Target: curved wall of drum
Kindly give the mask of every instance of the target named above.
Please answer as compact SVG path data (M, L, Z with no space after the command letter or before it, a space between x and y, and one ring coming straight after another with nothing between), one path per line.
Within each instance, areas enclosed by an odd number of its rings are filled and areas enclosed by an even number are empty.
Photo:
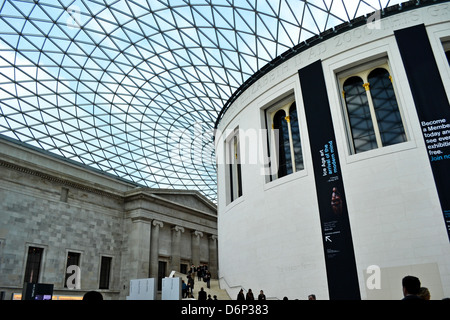
M401 43L402 31L425 30L431 49L428 59L434 62L442 83L438 87L447 99L450 95L450 68L446 53L450 48L450 2L426 5L388 15L379 20L376 16L364 23L330 35L290 57L249 85L229 104L218 122L215 139L217 160L218 194L219 269L221 284L234 299L240 289L252 289L256 296L261 289L270 298L307 299L308 294L316 294L318 299L354 298L351 291L363 299L402 299L401 279L409 274L419 277L423 286L429 287L433 300L450 296L450 246L447 221L434 172L434 162L439 161L449 167L448 160L438 153L432 156L429 151L440 151L439 141L427 141L423 131L439 132L443 143L448 133L443 129L450 120L442 116L426 124L420 116L418 98L429 95L430 104L436 95L428 90L430 83L426 83L428 69L422 71L424 84L412 76L413 68L405 64L409 53L423 54L420 35L414 50L405 53L409 43ZM376 146L383 139L381 130L372 146L359 149L365 138L358 139L356 119L349 102L342 93L345 81L355 75L367 81L366 75L378 68L386 69L393 84L386 91L395 95L403 138ZM326 171L330 154L338 157L338 178L342 184L346 219L338 229L331 221L324 225L323 207L326 201L319 193L324 182L317 173L323 159ZM297 126L290 116L290 152L299 155L301 164L287 175L275 170L267 174L267 158L272 150L272 166L284 162L276 145L271 123L277 128L274 112L293 103L296 110ZM341 266L333 264L333 251L327 246L343 232L341 227L345 229L346 239L334 254L350 253ZM337 151L319 150L316 139L324 131ZM345 288L346 278L356 280L356 288ZM294 150L297 146L292 140L300 135L301 152ZM372 104L377 104L378 97L371 84ZM378 121L368 116L363 121ZM428 126L445 124L439 129ZM337 280L341 274L345 282ZM322 116L323 123L317 121Z

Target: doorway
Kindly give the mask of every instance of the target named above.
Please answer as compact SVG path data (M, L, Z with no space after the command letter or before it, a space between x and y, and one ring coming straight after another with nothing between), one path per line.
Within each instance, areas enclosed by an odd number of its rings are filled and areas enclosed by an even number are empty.
M158 291L161 291L162 289L162 280L165 276L166 278L167 262L165 261L159 261L158 264Z

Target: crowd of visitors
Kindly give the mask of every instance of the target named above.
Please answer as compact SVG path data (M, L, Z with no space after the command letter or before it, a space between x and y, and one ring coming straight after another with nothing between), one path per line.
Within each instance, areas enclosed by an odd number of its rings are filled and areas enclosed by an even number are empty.
M407 276L402 279L403 296L403 300L430 300L431 297L430 292L427 287L422 287L419 278L412 276ZM207 267L202 269L192 267L191 270L194 270L188 276L188 285L183 281L183 298L193 297L194 282L193 277L195 270L201 270L202 273L198 277L199 280L203 279L206 282L205 278L208 273ZM256 300L254 295L252 289L248 289L247 293L244 295L244 289L241 289L238 294L236 300L241 301L252 301ZM198 294L198 300L217 300L217 296L211 299L211 295L207 295L202 286ZM257 300L267 300L263 290L260 290ZM308 300L316 300L316 295L313 294L308 295ZM289 300L288 297L284 297L283 300Z
M431 296L429 291L427 287L422 287L420 281L417 277L411 276L405 276L402 280L403 296L403 300L430 300ZM236 299L239 301L248 301L255 300L252 290L250 288L245 295L242 288L238 294ZM260 290L260 294L258 296L258 300L267 300L263 290ZM308 295L308 300L316 300L315 294ZM283 300L289 300L288 297L284 297Z
M202 281L206 283L208 288L210 288L210 281L211 275L206 265L196 267L192 265L187 276L187 282L182 281L182 298L195 299L194 295L195 279L196 275L198 281ZM403 299L401 300L430 300L431 296L428 288L422 287L419 278L412 276L406 276L402 279ZM252 290L253 289L248 289L247 293L244 294L244 290L240 289L236 299L239 301L267 300L263 290L260 290L259 294L256 299ZM211 297L202 286L198 292L198 300L217 300L217 296ZM309 300L316 300L316 294L311 294L306 298ZM288 297L284 297L283 300L289 300Z
M187 281L182 280L182 298L194 298L195 279L197 276L197 281L203 281L206 285L209 290L210 286L211 274L207 265L201 265L196 268L194 264L189 269L187 277ZM199 300L206 300L206 293L202 287L199 292ZM203 295L205 295L205 299L203 299Z

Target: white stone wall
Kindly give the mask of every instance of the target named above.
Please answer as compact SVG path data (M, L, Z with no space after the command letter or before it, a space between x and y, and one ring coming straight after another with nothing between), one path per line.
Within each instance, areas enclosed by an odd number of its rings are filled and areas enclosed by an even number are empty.
M235 297L240 288L251 289L256 292L262 288L268 297L307 299L308 294L315 293L319 299L328 299L328 291L319 215L308 135L298 74L299 69L321 59L323 66L345 188L361 293L363 299L398 299L402 298L401 277L413 273L430 289L433 300L450 296L450 245L418 119L401 58L396 45L393 31L422 23L426 26L447 93L450 98L450 69L441 43L450 39L450 4L439 4L395 15L382 20L378 28L359 27L338 35L293 57L265 75L243 93L230 107L219 124L219 133L225 134L216 136L216 152L218 159L218 194L220 279L223 286L227 287L231 297ZM398 102L403 114L408 139L405 143L352 155L348 146L336 73L346 69L382 56L388 58ZM305 169L301 171L271 182L260 174L262 165L248 164L242 166L243 196L229 205L226 200L226 171L223 150L226 133L238 127L243 131L264 128L263 110L284 95L294 92L299 118ZM381 271L381 289L369 290L365 283L369 275L367 267L377 265ZM264 144L258 149L266 152Z

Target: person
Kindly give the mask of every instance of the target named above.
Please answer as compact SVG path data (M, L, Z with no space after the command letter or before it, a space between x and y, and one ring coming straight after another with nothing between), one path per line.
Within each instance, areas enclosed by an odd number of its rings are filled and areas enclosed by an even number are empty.
M241 300L245 300L245 295L244 297L243 289L241 289L238 294L237 297L238 302L239 300L243 301Z
M312 294L308 295L308 300L316 300L316 298L315 294Z
M203 277L203 267L199 265L197 268L197 273L198 281L201 281Z
M430 300L430 294L429 289L425 287L421 287L418 295L421 299L426 300Z
M192 293L188 291L187 296L187 298L185 299L190 300L195 300L193 293Z
M213 300L210 293L209 295L208 293L208 299L206 300L211 301Z
M417 277L408 275L409 276L405 276L402 280L402 285L404 298L401 300L419 300L420 298L418 295L420 291L421 284L419 279Z
M186 298L187 296L188 287L185 281L183 279L182 282L182 298Z
M198 298L199 302L201 300L207 300L207 293L205 292L203 287L202 286L198 294Z
M83 301L102 301L103 299L103 297L101 293L96 291L87 291L83 296Z
M195 275L196 269L194 264L192 264L189 271L189 273L193 278Z
M266 300L266 297L263 291L264 290L260 290L260 294L258 296L258 300Z
M194 286L194 280L192 276L189 275L187 276L188 280L188 292L190 289L191 294L193 292Z
M246 300L254 300L254 296L252 291L253 290L249 289L246 295Z
M215 295L213 296L214 300L218 300L217 295Z
M204 277L204 279L207 284L207 288L210 289L210 287L211 273L208 271L206 271L206 273Z

